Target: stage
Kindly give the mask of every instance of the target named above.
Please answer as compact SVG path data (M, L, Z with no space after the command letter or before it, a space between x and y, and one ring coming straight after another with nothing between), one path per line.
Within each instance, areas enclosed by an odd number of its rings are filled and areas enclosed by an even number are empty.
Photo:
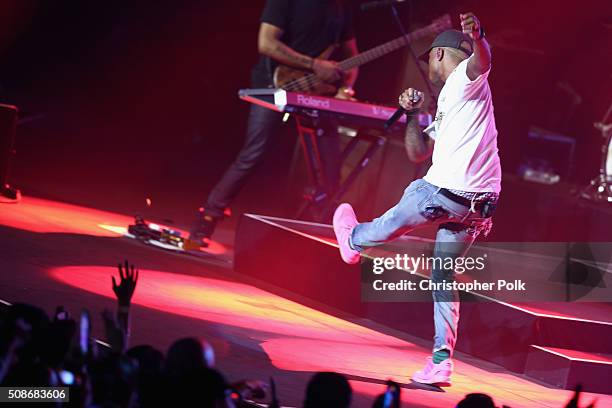
M410 375L423 364L429 353L430 341L285 289L250 274L238 273L234 267L233 230L220 231L221 242L214 242L206 258L181 255L149 247L123 236L132 216L47 199L25 196L20 204L0 205L0 298L4 304L26 302L44 307L49 313L61 304L75 316L83 306L92 312L94 337L102 338L100 313L105 308L115 307L110 276L116 273L115 264L127 258L141 269L141 274L133 301L132 332L131 345L147 343L164 350L178 337L199 336L209 341L215 349L219 368L232 380L275 377L281 402L285 406L300 406L308 378L316 371L338 371L349 378L355 394L353 407L369 407L375 395L384 392L384 381L390 378L402 384L403 407L452 407L468 392L482 392L492 395L499 406L524 407L562 407L571 395L571 391L559 389L460 351L455 356L455 372L452 386L444 388L422 386L411 382ZM586 394L583 401L598 400L597 407L612 407L612 395ZM277 247L276 254L280 259L287 255L286 248ZM411 304L396 304L399 316ZM326 270L330 274L347 272L343 270Z

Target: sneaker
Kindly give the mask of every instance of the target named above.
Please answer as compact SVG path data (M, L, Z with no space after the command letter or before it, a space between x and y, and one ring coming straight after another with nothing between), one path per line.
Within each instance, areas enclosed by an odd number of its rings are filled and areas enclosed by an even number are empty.
M353 209L350 204L344 203L338 206L333 215L333 228L339 245L341 257L342 257L343 261L349 264L355 264L359 262L360 258L360 253L349 246L349 238L354 228L358 223Z
M198 244L202 247L208 247L208 241L211 237L214 231L219 220L219 218L214 217L207 215L201 216L203 215L198 214L198 219L194 223L191 228L188 240Z
M12 187L7 184L3 187L4 188L0 187L0 203L16 203L20 202L21 198L21 193L17 188Z
M453 370L453 364L450 358L442 361L438 364L433 363L433 359L428 356L426 365L423 369L416 372L412 375L412 380L419 383L427 384L450 385L450 380Z

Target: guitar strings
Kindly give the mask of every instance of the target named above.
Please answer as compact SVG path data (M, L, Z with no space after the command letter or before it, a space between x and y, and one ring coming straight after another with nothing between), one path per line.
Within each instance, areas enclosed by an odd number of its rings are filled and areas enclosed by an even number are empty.
M299 90L303 86L312 87L317 83L322 81L314 74L310 73L301 78L296 79L289 82L282 87L283 89L290 90ZM352 69L351 65L355 60L360 59L357 57L362 57L362 55L357 55L340 62L340 69L345 70ZM348 65L347 68L343 66Z
M289 82L280 88L288 90L299 90L303 87L311 87L321 80L313 74L309 74L305 76Z
M401 37L357 55L351 57L339 63L340 69L345 70L352 69L352 64L360 59L368 59L366 55L371 53L370 57L375 57L370 59L374 59L381 55L384 55L391 50L386 50L384 49L390 46L394 48L391 44L399 40L403 41L407 40L411 42L415 37L418 38L421 34L427 30L434 30L434 32L440 31L451 26L449 15L444 15L443 17L436 19L433 23L426 27L417 30L407 35L406 38ZM313 73L310 73L301 78L290 81L281 88L288 90L298 90L303 86L311 87L322 80ZM361 64L355 63L356 67Z
M389 52L385 48L389 47L391 43L400 40L397 39L374 48L340 62L339 65L340 69L344 71L351 69L355 66L361 65L357 61L364 59L374 59L381 55L384 55ZM304 86L311 87L321 80L314 74L310 73L303 77L290 81L281 88L288 90L298 90Z

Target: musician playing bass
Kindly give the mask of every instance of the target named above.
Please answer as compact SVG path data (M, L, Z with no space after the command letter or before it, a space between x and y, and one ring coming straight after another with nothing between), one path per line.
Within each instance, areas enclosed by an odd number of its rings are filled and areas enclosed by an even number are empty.
M291 68L315 73L322 83L333 84L336 98L350 99L354 93L352 88L357 76L357 68L343 73L335 61L325 59L333 54L340 60L358 54L353 31L349 6L345 0L267 0L262 15L258 38L259 60L252 71L252 88L278 87L281 80L279 72L284 68ZM237 157L210 193L204 205L204 213L199 212L190 232L190 239L202 245L212 234L218 222L239 192L254 169L261 161L281 123L281 114L256 105L251 105L244 144ZM326 130L320 140L321 155L326 156L336 155L339 150L337 134L332 129ZM331 184L335 184L339 174L338 167L325 166ZM322 157L324 163L334 163L333 157Z

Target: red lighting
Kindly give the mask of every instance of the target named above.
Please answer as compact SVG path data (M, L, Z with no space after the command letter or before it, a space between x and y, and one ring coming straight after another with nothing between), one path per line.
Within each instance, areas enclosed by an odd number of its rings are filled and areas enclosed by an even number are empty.
M416 370L422 367L429 350L400 339L318 311L246 284L204 277L152 270L141 270L139 283L133 299L134 304L173 314L246 329L246 335L257 340L275 367L284 370L313 372L327 370L338 371L354 377L373 379L377 382L350 381L355 392L372 396L382 393L386 387L379 383L390 378L405 384L410 382L409 377ZM492 373L456 359L453 386L435 396L435 406L453 406L467 393L476 390L494 395L498 404L512 404L516 396L511 390L516 390L523 396L551 406L560 406L572 396L570 391L550 389L508 373ZM114 267L89 266L85 265L56 268L49 271L52 277L64 283L102 296L113 297L109 276L116 272ZM412 389L403 393L405 401L431 400L431 390Z
M102 226L110 226L126 228L128 224L133 222L133 218L128 216L89 208L60 202L24 196L19 204L11 207L9 211L1 211L0 224L10 227L40 233L71 233L111 237L122 236L120 232Z
M54 201L30 197L24 197L18 205L11 206L9 211L1 211L0 216L0 224L13 228L39 233L68 233L107 237L122 237L127 231L127 225L134 223L134 218L130 216ZM208 248L201 248L202 252L213 255L219 255L228 253L228 247L216 241L208 240ZM188 232L174 227L168 227L180 232L184 237L188 236ZM149 206L152 200L147 198Z

